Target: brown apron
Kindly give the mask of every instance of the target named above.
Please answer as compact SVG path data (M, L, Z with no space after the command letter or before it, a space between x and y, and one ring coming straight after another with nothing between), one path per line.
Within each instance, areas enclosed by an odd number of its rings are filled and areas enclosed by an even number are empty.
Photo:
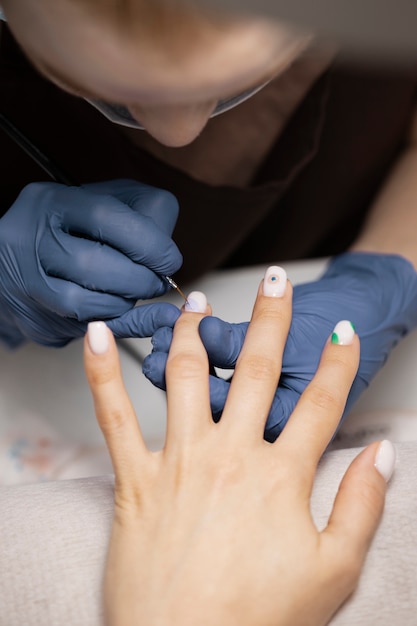
M184 256L184 266L175 276L183 285L211 269L331 255L344 250L354 240L372 200L404 145L416 101L417 71L355 66L339 59L318 79L294 114L249 186L242 188L228 186L214 187L198 181L156 159L130 142L119 130L85 101L67 94L39 75L21 53L7 27L3 23L0 35L0 70L1 98L0 109L78 184L116 178L130 178L174 192L180 204L180 216L173 236ZM0 215L5 213L26 183L51 179L0 130L1 179L0 184Z

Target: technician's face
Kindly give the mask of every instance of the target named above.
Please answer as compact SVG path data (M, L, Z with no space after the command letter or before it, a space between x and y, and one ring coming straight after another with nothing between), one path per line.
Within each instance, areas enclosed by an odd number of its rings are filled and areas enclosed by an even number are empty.
M66 90L91 99L98 99L126 106L134 118L158 141L169 146L181 146L192 142L200 133L219 102L262 84L278 74L305 48L310 38L305 35L297 35L280 25L260 20L242 20L214 27L206 22L197 22L192 35L177 42L179 53L174 55L161 42L153 43L152 38L139 41L111 23L88 19L66 0L55 0L53 4L44 0L10 0L3 3L12 30L21 45L36 66L50 79ZM181 25L173 23L173 27L181 38Z

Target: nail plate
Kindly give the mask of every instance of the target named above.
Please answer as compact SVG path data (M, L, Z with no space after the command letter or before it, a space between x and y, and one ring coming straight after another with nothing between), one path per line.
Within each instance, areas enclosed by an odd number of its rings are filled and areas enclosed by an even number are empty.
M109 340L108 331L107 327L105 323L101 321L97 321L88 323L88 342L91 350L94 354L99 355L106 353L109 347Z
M287 276L286 272L282 267L276 266L271 266L266 269L263 284L263 295L270 297L282 297L285 293L287 282Z
M331 338L331 343L339 345L351 345L355 334L355 327L350 321L346 320L342 320L337 323L332 333Z
M187 296L187 300L184 306L184 310L190 312L194 312L205 313L207 306L207 299L204 293L197 291L193 291Z
M396 449L392 442L388 440L383 440L379 446L378 450L376 454L374 465L377 470L388 483L391 478L395 468L396 458Z

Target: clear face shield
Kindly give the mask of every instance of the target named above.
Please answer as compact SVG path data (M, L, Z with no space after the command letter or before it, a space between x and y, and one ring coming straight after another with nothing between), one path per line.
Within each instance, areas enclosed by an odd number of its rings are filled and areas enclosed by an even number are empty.
M126 106L110 103L101 100L85 99L110 121L117 124L135 129L139 129L144 130L144 128L131 114ZM260 91L269 81L266 82L232 97L219 101L215 109L209 117L212 118L233 108L242 103Z

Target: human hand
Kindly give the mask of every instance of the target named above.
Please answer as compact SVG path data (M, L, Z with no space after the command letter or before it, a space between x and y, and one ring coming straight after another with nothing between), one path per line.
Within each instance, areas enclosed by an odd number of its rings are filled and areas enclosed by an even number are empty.
M385 362L394 346L417 324L417 274L411 264L401 256L363 253L347 253L333 259L324 274L319 280L295 286L294 291L292 322L283 358L282 372L267 422L265 436L267 440L273 441L283 429L301 394L315 373L324 343L335 323L342 318L354 319L357 332L361 341L361 355L359 368L346 405L345 415ZM231 324L214 317L206 317L200 325L200 335L213 365L230 369L234 368L246 335L247 323ZM164 388L165 384L164 371L171 336L168 328L158 329L152 340L154 351L144 361L144 373L155 385ZM211 376L210 384L212 409L215 420L221 415L231 383Z
M176 200L170 193L129 180L117 180L78 187L68 187L54 183L36 183L27 186L0 222L0 337L10 348L29 340L45 345L62 346L74 338L85 335L88 320L116 318L132 309L138 299L146 299L162 295L170 288L158 274L172 274L181 266L182 257L171 237L179 209ZM122 335L130 320L125 318L114 328ZM136 329L142 326L141 309L135 312ZM168 324L176 320L168 313Z
M210 406L207 355L197 332L203 314L186 312L177 320L167 365L167 434L164 449L154 453L147 449L133 408L123 385L117 351L111 332L102 322L90 323L85 346L85 368L93 396L97 419L107 442L115 474L115 510L104 583L105 610L108 626L139 624L145 626L302 626L324 625L357 585L360 571L383 509L386 484L394 467L394 451L389 441L369 446L355 459L345 474L326 528L319 532L312 521L310 499L317 464L339 421L359 360L359 341L349 322L342 322L336 329L345 346L327 340L316 375L302 395L280 438L273 445L263 440L264 427L280 374L282 356L290 324L292 288L289 282L282 297L266 297L261 284L220 423L213 422Z

